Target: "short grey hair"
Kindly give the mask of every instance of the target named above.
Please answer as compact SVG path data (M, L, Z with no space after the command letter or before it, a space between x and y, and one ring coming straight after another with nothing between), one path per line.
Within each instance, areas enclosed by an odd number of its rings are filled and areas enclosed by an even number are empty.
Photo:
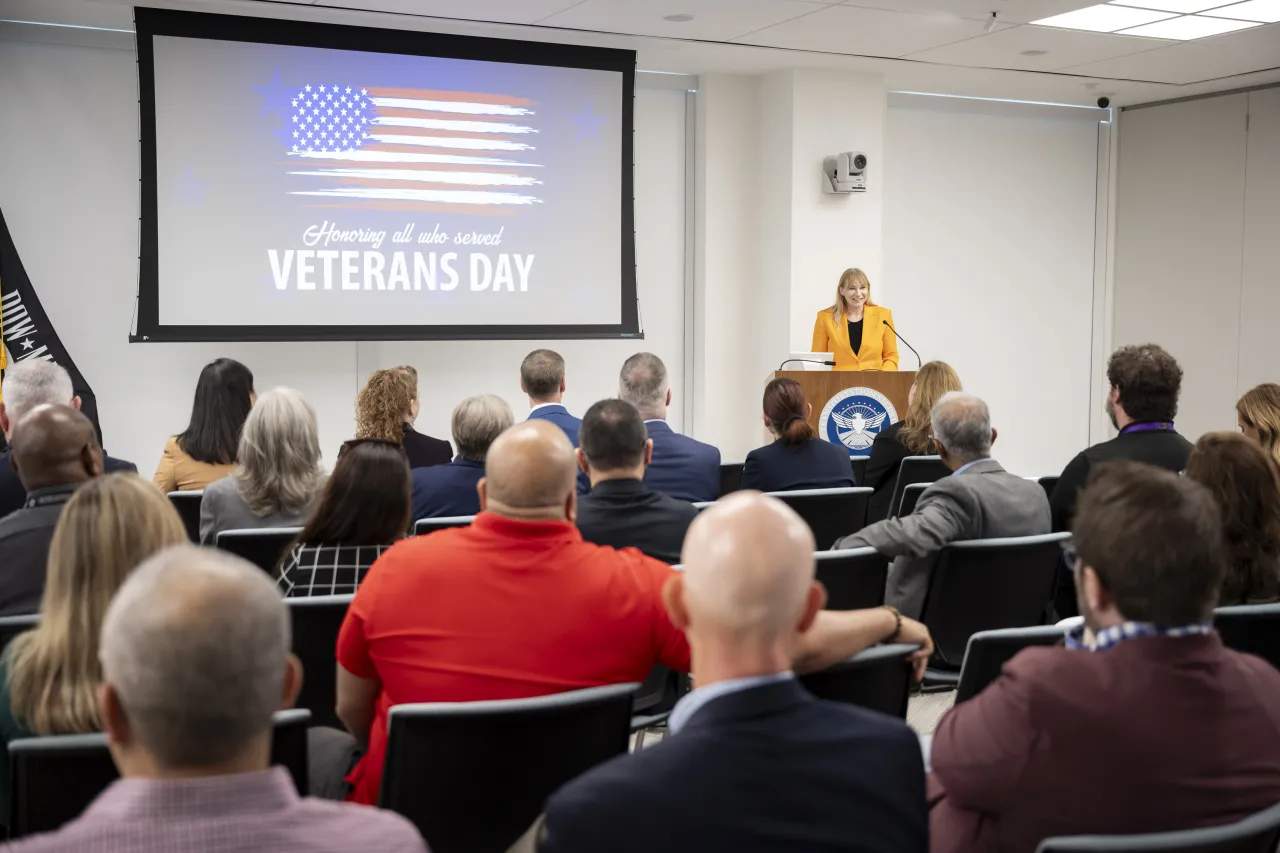
M258 737L271 730L273 714L281 705L291 639L288 612L273 581L260 569L225 552L179 544L150 557L131 574L114 597L103 622L99 652L105 682L114 689L138 740L162 768L191 768L222 764L237 757Z
M665 396L668 389L667 369L661 359L652 353L642 352L632 356L625 361L620 373L619 382L619 398L631 404L644 416L651 414L655 408L660 408L666 403Z
M22 417L39 405L68 405L75 395L72 380L65 369L51 361L32 359L14 365L6 370L0 391L10 423L15 426Z
M514 424L513 411L506 401L496 395L485 394L469 397L458 404L452 413L451 430L460 457L468 461L483 462L492 443L500 434Z
M245 421L237 450L238 467L233 475L241 496L255 515L265 516L280 512L296 512L310 505L323 485L324 473L320 466L321 454L315 410L299 391L287 388L274 388L259 397Z
M990 414L987 404L977 396L963 391L950 391L941 397L931 412L931 425L935 440L944 447L951 456L963 461L970 461L990 456L992 436Z

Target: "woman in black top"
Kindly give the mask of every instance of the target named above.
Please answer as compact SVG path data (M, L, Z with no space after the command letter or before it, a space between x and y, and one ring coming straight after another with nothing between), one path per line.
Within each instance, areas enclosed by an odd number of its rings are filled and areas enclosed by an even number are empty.
M453 459L452 446L448 441L434 438L417 432L412 426L419 413L418 380L416 369L410 366L401 366L373 372L359 393L356 405L357 424L356 439L374 438L401 444L406 454L411 469L446 464Z
M868 504L868 523L884 519L888 514L898 470L903 459L913 455L927 455L931 453L931 411L938 401L946 392L963 390L958 375L947 363L932 360L921 367L909 392L906 417L881 431L873 442L862 485L876 489Z
M815 437L813 427L807 422L813 411L797 381L780 377L771 381L766 387L763 400L763 420L769 431L777 440L748 454L742 473L741 488L774 491L854 486L847 449Z

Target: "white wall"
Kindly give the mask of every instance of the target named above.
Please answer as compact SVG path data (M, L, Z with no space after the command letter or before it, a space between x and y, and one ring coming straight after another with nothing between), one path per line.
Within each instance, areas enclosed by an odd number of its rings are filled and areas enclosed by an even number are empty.
M244 343L128 344L138 277L139 164L136 65L132 51L79 46L0 41L0 116L23 116L22 126L39 130L0 135L0 205L36 291L66 347L96 393L108 451L134 461L149 475L166 436L185 427L195 381L201 366L217 356L237 357L253 369L260 390L282 384L300 389L317 408L323 449L329 462L354 429L353 400L361 382L373 369L401 363L414 363L422 377L420 430L447 437L450 408L463 396L487 391L504 395L520 413L527 405L518 391L518 365L526 351L544 344L558 349L568 360L568 404L578 414L597 399L616 394L618 368L627 356L643 348L660 354L676 378L683 372L684 254L684 90L640 88L636 101L636 199L639 290L646 341L355 343ZM683 404L678 400L671 417L679 426Z
M1280 355L1275 344L1275 319L1280 308L1280 240L1280 88L1123 111L1120 123L1115 249L1113 338L1116 346L1153 341L1171 351L1185 371L1178 420L1179 431L1193 439L1205 431L1235 429L1234 404L1240 394L1259 382L1280 380Z
M896 325L926 359L950 362L968 390L986 399L1000 437L993 453L1009 470L1026 475L1056 474L1089 440L1089 413L1103 401L1089 399L1093 317L1095 192L1098 111L1050 111L930 98L895 98L889 105L886 138L883 287L873 279L878 300L894 310ZM915 367L915 357L902 345L901 368Z

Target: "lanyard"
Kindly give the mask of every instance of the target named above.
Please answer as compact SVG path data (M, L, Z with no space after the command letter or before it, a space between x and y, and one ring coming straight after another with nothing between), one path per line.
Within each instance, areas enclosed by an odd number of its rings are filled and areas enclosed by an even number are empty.
M1170 432L1174 431L1174 422L1139 422L1129 424L1120 430L1119 434L1122 435L1132 432Z

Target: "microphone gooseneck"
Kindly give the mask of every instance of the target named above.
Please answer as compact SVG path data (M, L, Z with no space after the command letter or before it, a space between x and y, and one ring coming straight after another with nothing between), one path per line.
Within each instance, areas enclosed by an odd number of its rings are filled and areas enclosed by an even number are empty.
M906 339L901 336L893 326L886 320L882 320L883 325L887 326L890 330L894 332L895 336L900 340L916 355L918 363L918 371L922 366L922 360L918 352Z
M778 370L782 370L784 365L797 362L804 363L811 363L829 366L835 366L836 362L832 360L802 359L786 359L779 365Z

